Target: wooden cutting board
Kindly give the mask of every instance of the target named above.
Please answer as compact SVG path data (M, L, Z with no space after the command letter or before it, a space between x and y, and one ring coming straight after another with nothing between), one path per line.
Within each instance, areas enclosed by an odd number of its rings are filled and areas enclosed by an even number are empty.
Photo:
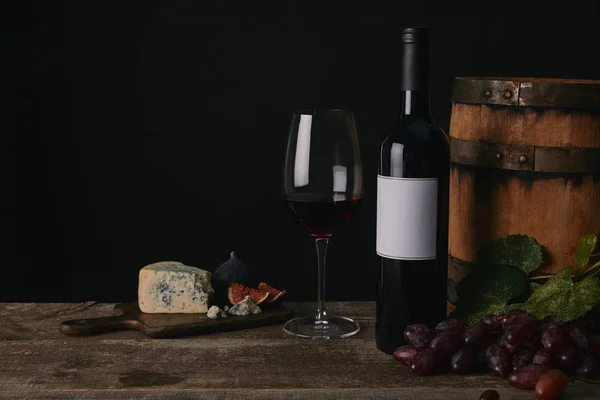
M122 330L138 330L148 337L153 338L171 338L224 331L251 328L260 326L284 323L293 316L293 311L283 306L270 309L263 309L261 313L244 316L237 316L229 315L225 318L211 319L204 314L151 314L140 312L137 302L116 304L114 308L114 316L96 318L68 320L61 323L59 328L61 333L71 336L80 336Z

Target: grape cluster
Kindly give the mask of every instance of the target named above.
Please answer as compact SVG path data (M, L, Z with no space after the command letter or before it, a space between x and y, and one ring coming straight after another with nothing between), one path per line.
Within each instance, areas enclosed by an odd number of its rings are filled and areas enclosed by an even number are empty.
M517 388L541 391L540 398L555 398L543 395L563 391L566 387L567 375L591 379L595 378L598 372L596 343L590 343L591 337L587 335L583 327L574 322L565 323L551 316L539 321L524 310L515 310L500 316L487 315L470 325L451 318L441 321L435 328L422 324L409 325L404 332L404 339L407 345L397 348L393 354L394 358L417 375L426 375L449 370L458 374L468 374L487 366L492 375L507 379L510 384Z

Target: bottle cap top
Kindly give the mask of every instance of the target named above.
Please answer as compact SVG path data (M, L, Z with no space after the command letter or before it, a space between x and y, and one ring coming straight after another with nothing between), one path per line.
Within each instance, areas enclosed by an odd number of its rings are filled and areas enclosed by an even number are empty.
M428 28L424 27L411 27L403 29L402 38L403 43L426 43L428 40Z

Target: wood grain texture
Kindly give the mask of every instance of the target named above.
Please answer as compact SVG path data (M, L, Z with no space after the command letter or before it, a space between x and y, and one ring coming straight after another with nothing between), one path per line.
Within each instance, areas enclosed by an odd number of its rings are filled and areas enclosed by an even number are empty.
M581 155L600 150L600 110L589 109L467 104L453 102L449 134L458 143L471 143L482 154L464 153L469 160L462 163L458 153L453 159L450 176L449 235L449 254L456 259L468 262L475 262L477 249L488 241L511 234L524 234L535 238L544 249L546 260L539 272L557 272L569 265L574 265L576 244L581 234L600 234L600 171L595 160L583 160ZM549 102L560 97L560 90L576 90L588 84L597 86L598 82L538 79L531 82L547 81L548 85L561 84L554 90L541 91L538 95L547 95ZM449 275L459 279L468 272L450 268ZM518 149L529 148L520 168ZM536 160L536 153L545 155ZM536 162L541 166L533 171ZM567 173L580 170L585 172ZM524 168L530 171L517 171Z
M231 389L191 389L187 390L149 389L133 389L56 391L20 392L4 392L1 398L6 400L45 399L51 400L88 399L107 400L120 399L143 400L181 399L238 400L242 399L259 400L286 400L321 399L334 400L338 399L357 400L373 399L392 400L466 400L479 399L479 395L489 388L462 388L458 389L448 388L441 390L437 388L400 388L380 389L373 388L361 389L328 389L322 390L310 389L306 390L294 389L286 389L282 390L272 389L239 390ZM502 400L533 400L531 392L500 388L496 388ZM595 399L595 394L581 393L581 388L571 387L567 390L564 399L591 400Z
M595 180L590 176L583 177L580 181L565 178L541 179L528 182L516 177L505 177L490 170L476 169L465 169L454 166L451 170L451 193L449 209L450 220L449 227L449 252L452 256L462 260L472 262L476 260L476 252L478 248L493 239L516 233L523 234L536 238L545 251L545 264L540 271L556 272L568 265L574 265L576 244L581 234L600 233L600 180ZM462 278L456 271L450 271L450 275Z
M5 399L248 399L424 399L475 399L484 390L493 388L499 391L503 399L529 399L532 394L512 388L503 380L486 375L461 376L445 374L423 378L413 375L389 356L377 350L373 337L374 302L330 303L330 309L355 318L366 328L354 337L342 340L316 341L287 337L275 326L175 339L148 339L139 332L119 332L87 337L69 337L57 333L57 322L66 316L103 315L112 310L112 304L73 305L57 304L0 304L0 316L14 324L11 330L4 323L0 330L0 355L0 398ZM589 400L600 397L600 386L577 383L569 386L568 399ZM288 304L300 311L313 309L315 304ZM6 336L16 332L29 337L12 340Z
M465 400L478 399L480 394L488 388L463 388L457 389L421 388L405 388L400 387L388 389L328 389L322 390L310 389L306 390L294 389L286 389L282 390L272 389L237 390L231 389L191 389L187 390L149 389L130 389L57 391L19 392L4 392L1 398L6 400L45 399L51 400L60 399L93 399L102 400L125 399L135 400L140 399L148 400L177 399L185 400L189 399L230 400L248 399L253 400L286 400L321 399L334 400L338 399L357 400L373 399L392 400ZM502 388L497 388L502 400L532 400L531 392L509 390ZM565 399L586 400L596 399L590 394L578 394L576 388L568 388Z
M568 112L564 110L547 109L543 110L523 107L515 108L505 107L454 103L452 107L449 136L464 140L511 144L525 144L537 146L562 147L578 147L595 148L600 147L600 113L596 111L577 110L576 112Z

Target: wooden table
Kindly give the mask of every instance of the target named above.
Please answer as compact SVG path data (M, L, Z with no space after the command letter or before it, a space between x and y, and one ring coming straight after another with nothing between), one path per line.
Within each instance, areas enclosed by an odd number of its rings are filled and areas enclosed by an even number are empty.
M111 315L113 305L88 302L77 304L0 303L0 399L241 399L444 399L477 400L481 392L492 388L498 391L503 399L534 399L533 392L514 389L504 380L485 375L460 376L451 374L425 377L414 376L390 356L377 350L374 341L374 302L329 303L330 312L356 318L362 326L361 332L354 337L341 340L321 341L285 337L280 325L176 339L148 339L136 331L115 332L88 337L66 337L57 330L59 322L68 319ZM573 381L569 386L565 399L600 399L600 385ZM287 305L302 312L311 310L314 304L292 303Z

